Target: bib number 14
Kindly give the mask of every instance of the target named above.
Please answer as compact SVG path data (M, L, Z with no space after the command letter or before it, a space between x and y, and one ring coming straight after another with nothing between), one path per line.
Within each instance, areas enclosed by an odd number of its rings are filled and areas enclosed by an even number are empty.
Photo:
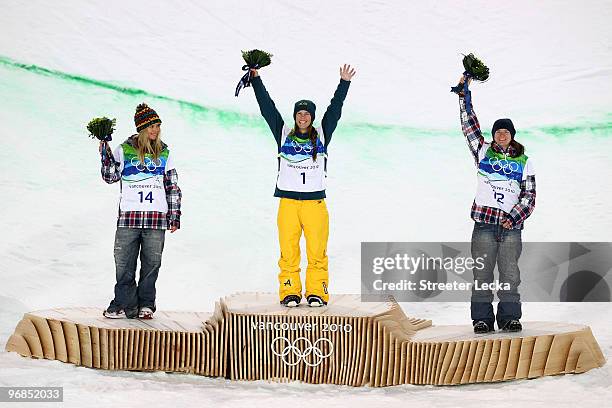
M153 201L152 191L149 191L147 195L145 197L144 192L140 191L142 192L138 192L138 194L140 198L140 203L144 203L142 202L147 201L150 203L154 202Z

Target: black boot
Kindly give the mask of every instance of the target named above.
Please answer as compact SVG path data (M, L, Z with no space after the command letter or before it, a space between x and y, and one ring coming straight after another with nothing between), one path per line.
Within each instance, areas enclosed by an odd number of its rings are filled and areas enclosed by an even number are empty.
M494 331L493 325L490 325L484 321L478 321L473 324L473 329L475 334L483 334L488 333Z
M297 295L287 295L281 302L280 300L280 304L286 307L297 307L301 301L301 296Z
M518 319L513 319L505 322L501 327L502 331L507 332L518 332L522 331L522 325Z
M322 298L316 295L311 295L307 297L308 305L311 307L319 307L326 306L327 304Z

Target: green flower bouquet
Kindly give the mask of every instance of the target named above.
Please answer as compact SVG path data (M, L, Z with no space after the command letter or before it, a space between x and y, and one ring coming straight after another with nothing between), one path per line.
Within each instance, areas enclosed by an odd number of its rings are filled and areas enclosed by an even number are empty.
M243 71L247 71L240 80L236 88L235 94L236 98L243 87L245 88L251 86L251 69L258 69L267 66L271 64L271 60L272 54L258 49L254 49L249 51L242 51L242 56L246 64L242 68Z

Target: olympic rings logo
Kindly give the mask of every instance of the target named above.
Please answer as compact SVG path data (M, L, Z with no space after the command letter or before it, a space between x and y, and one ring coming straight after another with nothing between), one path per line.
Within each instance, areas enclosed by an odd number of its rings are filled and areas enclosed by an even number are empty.
M519 164L515 162L504 159L499 159L494 157L490 157L488 161L492 168L495 172L502 171L506 175L508 175L519 170Z
M331 356L333 352L333 344L328 338L321 338L312 343L307 337L300 337L291 342L286 338L281 336L273 339L271 345L271 349L273 354L281 358L283 362L289 366L295 366L302 361L309 367L315 367L321 364L323 360ZM318 346L322 346L323 342L327 342L329 351L325 355L322 349ZM282 340L284 347L279 352L278 346ZM304 346L302 350L299 346ZM312 358L308 359L309 355Z
M297 154L303 151L307 154L311 153L314 147L310 144L304 144L296 143L296 141L292 140L292 146Z
M151 159L147 157L145 157L144 162L144 166L143 163L136 157L132 157L130 161L131 165L135 167L140 171L144 171L146 169L150 172L156 171L155 170L159 167L161 167L162 163L160 159L154 160Z

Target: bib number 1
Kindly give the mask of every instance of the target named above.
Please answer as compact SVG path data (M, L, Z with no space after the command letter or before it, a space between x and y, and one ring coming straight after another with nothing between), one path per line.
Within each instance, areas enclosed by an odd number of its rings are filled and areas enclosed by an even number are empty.
M305 184L306 179L305 174L305 172L303 172L299 174L301 175L303 180L303 184Z
M138 192L140 199L140 203L144 203L142 202L147 201L150 203L154 202L153 201L152 190L151 192L150 190L146 196L144 196L144 192L140 191L142 192Z

